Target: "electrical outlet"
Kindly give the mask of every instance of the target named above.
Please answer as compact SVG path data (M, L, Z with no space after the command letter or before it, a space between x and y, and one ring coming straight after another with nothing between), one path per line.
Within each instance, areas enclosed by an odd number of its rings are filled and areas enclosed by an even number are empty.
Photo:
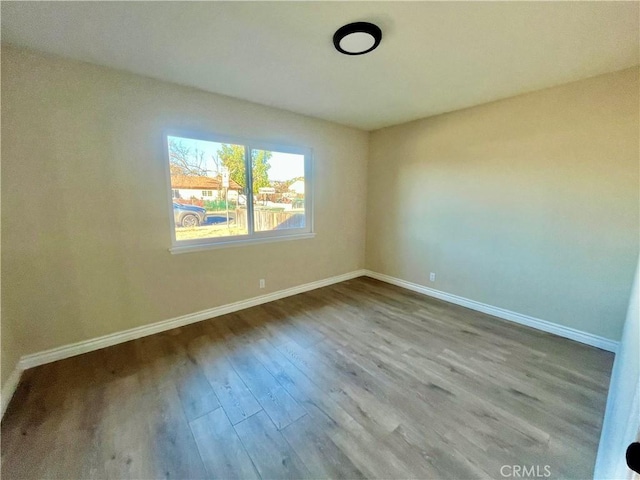
M259 282L259 287L260 289L264 289L265 287L265 279L260 279Z
M436 274L434 272L430 272L430 274L429 278L431 282L434 282L436 279Z

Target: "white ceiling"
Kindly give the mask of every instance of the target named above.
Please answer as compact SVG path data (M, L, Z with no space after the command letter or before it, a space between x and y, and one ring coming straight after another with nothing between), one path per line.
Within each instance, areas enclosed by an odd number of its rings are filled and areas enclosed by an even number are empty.
M365 129L373 129L461 108L640 64L639 2L183 2L3 2L1 6L2 42L40 50L277 107ZM343 56L332 47L332 35L338 27L353 21L371 21L383 28L383 41L377 50L361 57Z

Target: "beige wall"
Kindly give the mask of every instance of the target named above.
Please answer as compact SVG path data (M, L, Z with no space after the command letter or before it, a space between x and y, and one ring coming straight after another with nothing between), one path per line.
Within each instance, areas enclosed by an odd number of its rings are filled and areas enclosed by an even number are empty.
M15 323L5 315L2 309L2 303L0 300L0 386L4 388L9 378L18 365L22 350L13 332ZM1 400L0 417L4 413L4 409L8 402L5 396L6 392L3 391L0 400ZM2 281L0 275L0 293L2 289ZM1 243L0 245L0 270L1 268ZM0 235L1 233L1 224L0 226Z
M14 323L5 316L3 311L2 319L0 323L0 384L3 388L10 376L16 367L22 353L22 349L14 333Z
M132 328L363 268L364 264L367 133L320 120L99 67L9 48L2 53L2 313L19 320L19 330L14 332L25 347L26 354ZM200 130L313 148L314 156L315 216L316 238L175 255L170 255L170 227L161 132L168 128ZM258 278L266 278L267 289L258 290Z
M366 267L386 274L616 340L620 338L638 247L638 69L632 69L440 116L368 133L291 113L107 69L10 48L2 49L2 385L20 356L182 315ZM310 147L314 150L317 238L176 255L169 254L170 228L161 133L166 128L194 129ZM258 290L258 278L267 278L267 290ZM428 282L429 271L437 272L437 282Z
M371 133L368 184L367 231L367 268L422 285L616 340L620 339L638 251L639 69L631 69L377 131ZM429 282L429 272L436 272L436 282Z

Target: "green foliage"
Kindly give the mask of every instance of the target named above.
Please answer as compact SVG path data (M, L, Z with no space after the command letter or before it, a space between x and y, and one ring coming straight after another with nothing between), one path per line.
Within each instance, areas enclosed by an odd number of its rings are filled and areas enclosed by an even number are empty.
M208 200L204 201L204 208L209 211L219 211L226 210L227 206L225 200L219 199L217 200ZM235 208L235 203L229 202L229 208Z
M246 187L246 180L244 156L244 147L237 145L222 144L220 149L217 152L218 157L224 166L229 169L231 179L241 186ZM268 171L270 168L268 161L272 156L271 152L260 150L253 150L251 159L252 163L253 189L253 193L258 193L258 189L264 187L269 187Z
M272 156L272 152L261 150L252 150L252 159L253 192L258 193L258 188L270 187L270 183L268 177L268 171L270 168L268 161Z
M244 155L244 147L237 145L222 144L220 148L217 152L217 156L225 167L229 170L230 178L241 186L246 187Z

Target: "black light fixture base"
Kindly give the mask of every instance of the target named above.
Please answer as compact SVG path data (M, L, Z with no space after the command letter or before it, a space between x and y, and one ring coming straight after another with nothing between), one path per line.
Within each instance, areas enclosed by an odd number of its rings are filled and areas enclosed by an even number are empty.
M368 53L377 48L381 41L382 37L382 31L377 25L367 22L355 22L343 26L336 31L333 37L333 42L336 49L341 53L353 56L362 55ZM356 33L364 33L370 35L374 41L372 46L362 51L350 51L346 50L341 47L341 41L347 36Z

